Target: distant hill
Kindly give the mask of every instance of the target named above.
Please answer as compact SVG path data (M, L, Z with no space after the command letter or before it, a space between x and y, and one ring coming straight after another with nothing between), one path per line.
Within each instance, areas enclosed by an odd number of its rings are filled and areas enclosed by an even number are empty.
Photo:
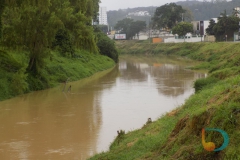
M215 18L219 17L220 13L224 12L225 9L228 15L231 15L234 7L240 7L240 0L233 0L228 2L225 0L220 0L202 1L192 0L188 0L186 1L182 1L176 2L177 5L181 5L181 6L189 8L192 12L194 17L194 20L210 20L211 18ZM143 7L131 8L123 9L108 11L108 22L110 27L114 27L117 22L127 17L128 13L132 12L141 11L147 11L153 16L155 11L157 7L161 7L159 6L150 6L148 7ZM148 24L150 19L152 19L148 16L141 16L143 17L137 16L131 16L132 19L137 20L141 20L146 21L147 25Z
M156 7L150 6L152 7L143 7L131 8L115 10L108 11L107 15L108 17L108 21L110 28L115 26L115 25L118 21L123 19L129 17L128 14L133 12L140 11L145 11L149 12L150 15L154 15L154 13L157 7ZM135 20L139 20L146 21L147 25L148 24L151 18L151 16L135 16L131 15L130 17Z
M189 8L192 12L194 16L194 20L210 20L211 18L215 18L219 17L220 13L224 12L225 9L228 15L231 15L234 8L240 6L240 0L235 0L227 2L226 0L217 0L213 1L213 0L211 2L205 1L206 2L194 1L180 1L176 3L176 4Z
M189 5L187 6L197 5L201 4L203 1L192 0L189 0L185 1L179 1L175 3L179 5L185 5L183 6Z

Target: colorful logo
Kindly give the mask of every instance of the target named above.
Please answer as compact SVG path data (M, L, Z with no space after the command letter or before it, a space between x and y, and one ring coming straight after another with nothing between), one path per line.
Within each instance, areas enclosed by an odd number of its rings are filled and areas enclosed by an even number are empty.
M203 127L202 132L202 144L205 150L209 151L213 151L215 152L220 151L224 149L228 146L229 142L229 138L228 134L224 131L220 129L210 128L208 128L204 129ZM216 149L216 147L214 143L212 142L206 142L205 139L205 130L208 131L213 131L220 132L222 135L224 139L224 141L221 147L220 147Z

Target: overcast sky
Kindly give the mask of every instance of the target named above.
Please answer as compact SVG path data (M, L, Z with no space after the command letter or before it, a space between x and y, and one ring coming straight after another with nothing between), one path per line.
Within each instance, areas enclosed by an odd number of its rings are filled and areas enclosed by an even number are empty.
M141 7L156 6L160 6L165 4L168 3L182 1L186 1L184 0L101 0L100 6L103 7L107 7L108 12L110 10L126 9L129 8Z

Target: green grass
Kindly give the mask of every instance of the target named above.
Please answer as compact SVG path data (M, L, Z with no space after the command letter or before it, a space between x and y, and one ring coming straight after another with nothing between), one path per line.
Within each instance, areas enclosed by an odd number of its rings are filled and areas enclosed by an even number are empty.
M93 54L86 51L76 51L74 58L60 56L62 55L56 51L52 51L49 57L44 60L45 66L41 70L40 75L37 77L29 75L26 71L28 64L29 60L28 53L23 51L13 50L8 50L6 51L0 50L0 101L25 93L32 91L40 90L56 86L60 84L65 82L66 80L71 81L76 81L83 78L88 77L94 74L94 73L108 69L114 66L115 64L113 60L106 56L101 55L97 54Z
M47 61L47 65L45 71L47 74L51 75L50 79L53 83L53 85L57 82L64 82L69 78L70 81L74 81L78 80L82 78L88 77L92 75L97 72L105 70L114 66L114 62L109 58L105 56L90 54L88 52L84 51L79 51L75 53L77 58L73 58L67 59L63 57L56 55L59 53L53 52L52 61L49 58Z
M205 69L209 70L209 76L205 79L200 79L195 82L196 93L186 100L185 104L166 114L161 117L156 121L146 125L140 129L126 133L120 138L118 137L113 141L109 151L98 154L90 158L90 160L120 160L124 159L131 160L141 160L145 159L152 160L173 160L177 159L182 160L206 160L219 159L225 156L238 156L239 160L240 144L240 96L240 69L239 65L240 51L240 45L233 43L200 43L162 44L157 44L138 43L131 41L127 43L117 43L118 47L123 57L127 57L128 51L132 54L132 49L139 51L137 55L156 57L160 55L174 55L181 56L196 60L200 60L203 62L191 68L198 69ZM225 130L228 134L230 138L230 142L226 149L217 153L205 151L201 142L201 128L217 128ZM206 142L210 141L215 143L216 147L220 147L223 141L221 134L213 132L206 132ZM146 55L146 47L150 53L154 51L154 55Z

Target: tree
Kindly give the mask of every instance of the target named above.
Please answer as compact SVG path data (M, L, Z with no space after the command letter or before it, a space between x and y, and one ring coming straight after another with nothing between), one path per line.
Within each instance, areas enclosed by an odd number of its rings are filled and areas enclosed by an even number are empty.
M29 55L30 59L29 62L28 71L36 74L39 73L39 69L43 67L43 59L47 54L49 50L48 46L51 46L52 41L54 37L49 36L55 33L54 30L56 30L53 21L51 21L53 15L49 12L49 8L51 4L49 0L43 0L38 2L32 1L6 1L6 7L3 14L4 25L3 32L3 42L6 46L14 48L15 47L23 47L29 51Z
M127 39L131 39L136 35L138 36L140 31L144 30L146 27L146 22L144 21L135 21L135 23L132 19L126 18L125 19L118 21L115 27L117 29L121 31L121 33L125 33L127 37Z
M129 34L131 24L133 21L133 20L129 18L125 18L125 19L118 21L116 25L115 24L115 29L120 30L122 34L123 33L126 33L128 38L128 32Z
M173 27L172 32L174 34L178 34L180 36L184 36L184 38L186 34L193 31L193 25L191 23L187 22L181 22L179 23L175 26Z
M220 14L220 17L218 17L218 21L214 27L213 28L214 34L217 40L220 41L225 40L225 36L227 35L227 37L232 37L234 33L234 32L238 31L239 27L239 24L240 18L237 17L233 15L231 16L227 16L226 11L225 12Z
M215 19L211 19L209 23L208 29L207 27L206 29L206 33L209 35L214 35L214 27L216 24L214 20Z
M91 26L92 20L93 15L94 17L95 10L99 10L97 8L92 6L97 2L94 0L50 0L54 2L53 3L50 10L54 13L55 13L56 17L63 24L63 28L67 30L70 35L73 45L77 48L83 49L89 51L93 53L97 53L97 45L96 45L93 27ZM61 29L62 27L58 28Z
M182 21L182 14L186 12L185 11L182 7L182 6L177 5L174 3L169 3L171 4L166 4L157 8L156 9L155 14L154 12L154 17L152 18L154 27L157 28L165 28L172 29L177 23L178 22Z
M137 22L132 22L131 25L130 32L132 36L135 36L135 34L138 38L139 40L139 35L140 31L144 30L146 27L146 22L144 21L135 21Z
M55 41L53 43L53 47L57 47L58 45L59 49L59 52L64 56L68 56L69 53L70 56L74 56L74 53L72 41L70 39L70 35L67 31L63 29L59 29L56 34L55 37Z

